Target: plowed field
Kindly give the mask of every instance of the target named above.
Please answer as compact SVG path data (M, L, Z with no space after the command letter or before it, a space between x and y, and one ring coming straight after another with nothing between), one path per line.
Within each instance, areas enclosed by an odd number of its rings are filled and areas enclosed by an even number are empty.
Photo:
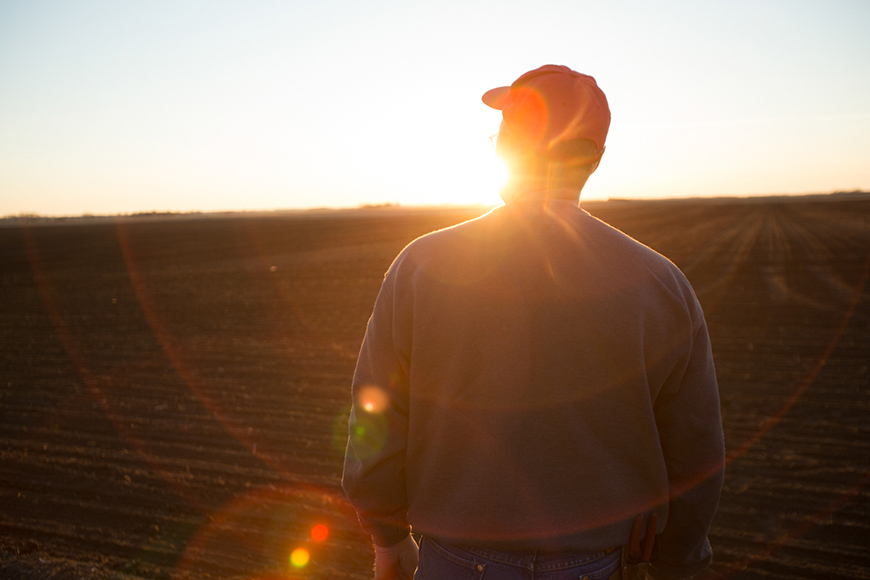
M371 553L339 486L351 378L355 357L382 275L398 251L414 237L480 214L470 210L362 210L325 213L153 218L3 225L0 235L0 578L313 578L371 578ZM584 208L671 258L688 275L704 307L713 341L729 456L724 493L710 536L716 559L706 576L737 578L870 578L870 283L870 200L855 195L806 198L594 203ZM307 548L310 562L295 568L288 558L295 548ZM328 538L315 542L310 532L317 523L329 527Z

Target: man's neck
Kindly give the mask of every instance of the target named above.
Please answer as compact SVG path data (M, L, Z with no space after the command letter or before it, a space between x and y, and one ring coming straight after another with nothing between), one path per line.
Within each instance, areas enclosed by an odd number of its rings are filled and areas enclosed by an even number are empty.
M501 190L500 194L505 203L512 203L520 199L530 195L545 197L549 199L571 201L576 204L578 204L583 187L548 187L543 181L537 182L527 181L520 184L510 184Z

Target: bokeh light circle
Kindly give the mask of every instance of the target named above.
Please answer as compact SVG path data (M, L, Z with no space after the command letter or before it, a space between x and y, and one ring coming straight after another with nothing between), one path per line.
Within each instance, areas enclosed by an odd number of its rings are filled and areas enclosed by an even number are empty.
M325 540L328 536L329 532L328 527L322 524L318 524L312 528L311 535L312 539L316 542L321 542Z
M310 559L310 555L307 549L301 547L294 549L291 553L290 558L290 562L293 567L297 568L301 568L305 567L308 563Z

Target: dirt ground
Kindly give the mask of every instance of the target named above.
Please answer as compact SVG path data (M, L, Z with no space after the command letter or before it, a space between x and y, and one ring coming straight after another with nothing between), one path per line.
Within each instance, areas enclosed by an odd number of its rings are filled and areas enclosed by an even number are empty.
M352 372L356 354L384 271L404 244L423 233L479 215L479 210L376 210L199 218L181 216L54 223L6 223L0 230L0 576L7 579L371 578L371 549L342 495L339 484ZM859 195L739 200L631 201L584 204L587 210L668 256L688 275L704 307L713 341L729 459L720 507L710 534L716 558L704 578L870 578L870 283L870 200ZM308 565L295 568L288 557L298 547L309 551ZM317 542L310 534L316 524L328 526L329 537Z

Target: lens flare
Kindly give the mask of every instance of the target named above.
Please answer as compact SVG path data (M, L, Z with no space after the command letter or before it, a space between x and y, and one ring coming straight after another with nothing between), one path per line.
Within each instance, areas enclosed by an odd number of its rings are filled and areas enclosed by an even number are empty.
M311 531L311 535L312 539L316 542L321 542L325 540L328 536L329 532L328 527L322 524L318 524L313 527Z
M389 434L389 429L385 415L381 413L367 412L355 412L354 421L349 431L349 444L352 448L354 453L362 457L370 457L380 452Z
M388 398L385 392L378 387L373 385L369 385L360 389L357 398L358 404L366 411L370 413L380 413L385 409L388 403Z
M546 100L540 92L530 87L519 87L512 90L512 105L503 112L503 117L507 125L511 127L512 134L516 133L517 137L526 143L535 144L544 139L548 125L549 113Z
M310 555L307 549L301 547L293 550L290 556L290 562L293 567L297 568L301 568L305 567L308 563L310 559Z

